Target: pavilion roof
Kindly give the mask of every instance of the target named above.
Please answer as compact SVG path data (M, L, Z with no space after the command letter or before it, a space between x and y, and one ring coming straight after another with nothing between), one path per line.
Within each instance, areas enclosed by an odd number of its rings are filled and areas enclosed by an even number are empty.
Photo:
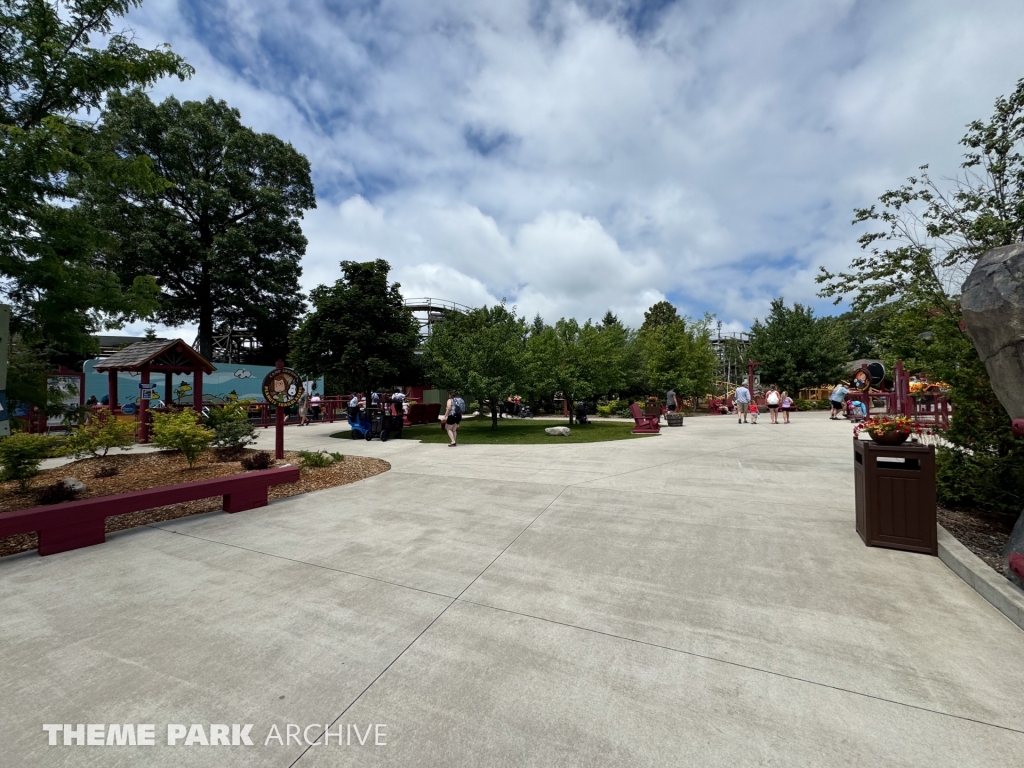
M137 372L146 369L180 374L193 373L198 370L207 373L213 372L216 368L182 339L167 340L139 341L110 355L93 368L97 371L107 371L111 370Z

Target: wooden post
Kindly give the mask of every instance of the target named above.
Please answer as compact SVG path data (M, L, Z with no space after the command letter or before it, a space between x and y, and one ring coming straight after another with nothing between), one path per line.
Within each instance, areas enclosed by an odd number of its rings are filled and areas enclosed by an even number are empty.
M165 404L170 405L173 399L173 373L168 371L165 375L165 390L163 400Z
M193 397L193 406L197 413L201 413L203 405L203 401L202 382L203 374L202 370L198 369L194 372Z
M275 447L275 458L279 460L284 458L284 422L285 414L284 409L279 405L275 408L276 424ZM275 368L279 370L283 369L284 365L283 361L277 360Z
M114 415L117 402L118 393L117 370L108 370L108 394L110 413Z
M139 442L145 444L149 442L148 411L149 398L141 396L145 393L140 387L140 394L138 406L138 416L140 423L139 438ZM150 371L147 364L140 373L140 383L145 384L150 384Z

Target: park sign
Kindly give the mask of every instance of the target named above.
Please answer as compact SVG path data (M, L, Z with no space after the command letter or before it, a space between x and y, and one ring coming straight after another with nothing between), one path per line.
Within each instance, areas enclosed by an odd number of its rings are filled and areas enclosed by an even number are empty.
M265 400L272 405L284 408L292 406L298 403L304 391L302 379L297 372L290 368L282 367L272 371L265 376L262 386L262 393Z
M8 360L10 349L9 335L10 317L9 307L5 305L0 305L0 438L10 435L9 406L6 394Z

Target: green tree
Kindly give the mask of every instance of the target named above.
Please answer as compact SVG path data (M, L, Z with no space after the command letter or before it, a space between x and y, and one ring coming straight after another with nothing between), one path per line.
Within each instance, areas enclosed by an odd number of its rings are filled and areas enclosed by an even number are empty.
M833 317L816 318L811 308L795 302L792 308L787 308L782 297L772 300L770 312L764 320L755 320L750 333L749 358L760 362L761 382L776 384L794 394L802 388L835 383L845 374L845 363L849 361L847 329Z
M518 317L503 304L475 309L463 314L449 314L443 323L438 323L424 345L424 365L432 383L442 388L458 390L468 398L476 399L490 407L493 430L498 428L498 414L501 404L525 384L527 323Z
M418 376L419 366L415 352L419 342L419 328L414 316L405 306L398 283L388 284L389 265L384 259L371 262L341 262L342 277L332 286L321 285L311 291L310 298L313 308L292 335L290 360L297 369L310 376L330 376L340 390L368 392L375 388L404 383Z
M645 314L645 319L637 335L636 341L642 365L644 387L649 391L665 392L673 387L680 396L696 399L712 390L718 360L711 346L710 318L706 317L701 321L694 321L679 316L677 310L668 302L662 301L652 306Z
M546 326L540 334L531 335L527 343L528 380L534 393L542 396L561 391L567 403L570 424L574 423L574 409L576 403L608 390L616 384L621 372L616 370L613 356L616 352L611 345L612 338L589 320L581 326L575 319L562 318L553 326Z
M95 352L95 342L88 334L147 314L154 307L155 285L145 276L125 290L97 256L104 237L75 203L82 179L95 174L133 176L142 185L153 178L145 166L131 158L122 159L96 148L92 112L102 106L111 90L150 85L164 75L190 76L193 70L166 47L150 51L135 44L129 34L116 32L114 24L140 0L0 0L0 292L13 307L12 327L26 343L39 349L83 353Z
M100 133L119 156L145 158L165 184L155 187L131 182L111 183L102 179L90 186L88 198L97 219L116 238L117 248L110 254L113 267L126 285L143 275L154 275L162 290L157 318L170 325L197 322L200 354L212 357L214 329L219 325L253 330L269 358L284 356L289 332L294 328L303 304L298 283L306 241L300 226L303 211L316 206L308 159L274 135L258 133L242 125L239 112L222 101L180 102L172 96L157 106L143 91L135 91L110 95Z
M903 359L911 370L921 370L950 384L953 415L945 437L954 448L939 447L937 459L938 495L945 503L998 511L1018 511L1024 494L1024 447L1013 440L1009 419L992 390L986 370L963 329L958 299L962 283L978 258L989 249L1024 240L1024 78L1009 96L997 98L991 119L971 122L960 144L967 149L958 176L935 183L925 165L901 187L881 194L879 204L856 210L854 224L877 225L858 239L864 254L854 259L847 270L834 273L822 269L817 279L823 296L849 300L855 311L879 312L885 317L878 344L883 361Z

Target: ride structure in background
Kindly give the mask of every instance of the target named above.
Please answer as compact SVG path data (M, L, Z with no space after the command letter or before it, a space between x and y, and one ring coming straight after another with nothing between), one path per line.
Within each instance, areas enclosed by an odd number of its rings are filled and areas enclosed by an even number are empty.
M451 301L428 297L420 297L418 298L408 298L404 300L405 307L412 312L419 324L421 344L431 333L434 325L444 321L445 317L452 313L464 313L470 311L472 307Z

